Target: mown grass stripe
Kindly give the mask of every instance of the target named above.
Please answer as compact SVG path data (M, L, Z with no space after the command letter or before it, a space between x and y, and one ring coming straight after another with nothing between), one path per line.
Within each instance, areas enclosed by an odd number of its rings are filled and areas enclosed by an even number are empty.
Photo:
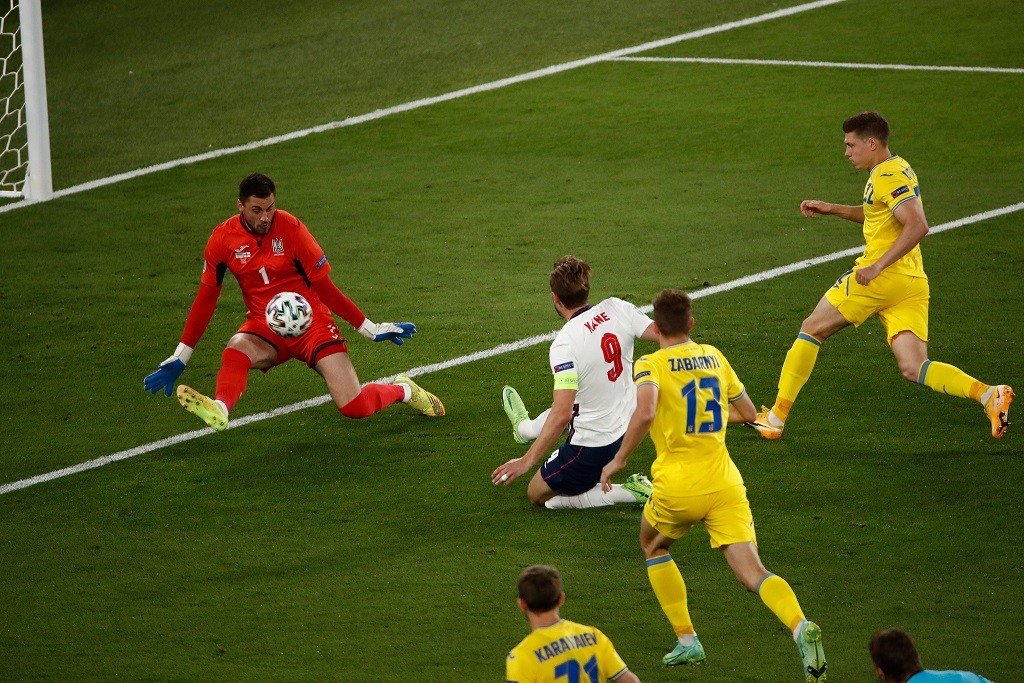
M172 446L215 433L213 429L205 428L170 437L26 479L0 485L0 495L100 467L112 463ZM767 270L690 293L694 300L768 280L833 261L858 255L864 250L862 245ZM552 340L558 331L553 331L496 346L440 362L411 369L400 374L412 377L438 372L458 366L521 350ZM250 415L231 421L229 430L328 403L331 399L329 393L321 396L260 413ZM1024 210L1024 201L931 227L931 233L940 233ZM373 380L377 382L391 382L396 375ZM646 313L652 311L652 305L640 307Z

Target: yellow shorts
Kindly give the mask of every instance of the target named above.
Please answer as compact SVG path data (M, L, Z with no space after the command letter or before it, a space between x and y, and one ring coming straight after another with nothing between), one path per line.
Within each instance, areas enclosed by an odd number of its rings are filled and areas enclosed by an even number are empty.
M872 315L877 313L887 333L887 342L891 343L894 336L903 331L911 331L923 341L928 342L928 314L929 286L927 278L883 272L866 286L859 285L852 270L843 274L824 296L841 313L846 320L858 327Z
M685 535L696 522L702 521L709 535L711 548L716 548L734 543L747 542L757 543L751 509L746 496L746 487L741 484L708 494L693 496L668 496L656 486L649 500L643 509L644 516L650 525L662 535L676 540Z

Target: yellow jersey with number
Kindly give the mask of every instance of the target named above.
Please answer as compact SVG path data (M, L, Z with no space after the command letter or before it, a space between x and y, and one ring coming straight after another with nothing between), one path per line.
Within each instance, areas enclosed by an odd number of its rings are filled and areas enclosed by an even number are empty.
M511 683L554 683L564 681L583 681L602 683L620 678L628 669L609 639L599 629L562 619L551 626L534 630L517 646L509 654L506 661L506 682Z
M656 459L651 470L654 484L675 496L697 496L715 492L743 483L741 474L729 455L725 441L730 402L740 399L745 393L744 387L724 355L715 347L690 340L655 352L640 358L634 365L634 382L639 387L647 383L655 384L659 390L655 417L650 429L650 434L656 450Z
M921 201L918 179L910 165L901 157L893 155L871 169L864 191L863 202L864 219L863 230L866 246L863 255L856 260L856 266L862 267L873 264L890 248L904 229L893 213L896 208L907 201ZM919 243L908 253L886 268L887 272L897 273L923 278L927 277L924 271L921 251Z

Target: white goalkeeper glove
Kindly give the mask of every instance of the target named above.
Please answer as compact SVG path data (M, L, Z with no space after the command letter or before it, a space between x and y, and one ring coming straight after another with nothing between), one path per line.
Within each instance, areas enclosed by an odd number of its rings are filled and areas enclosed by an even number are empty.
M414 324L410 322L392 323L388 322L376 324L367 319L358 327L358 332L367 339L376 342L385 341L390 341L398 345L402 345L404 340L411 339L412 335L416 333L416 328Z

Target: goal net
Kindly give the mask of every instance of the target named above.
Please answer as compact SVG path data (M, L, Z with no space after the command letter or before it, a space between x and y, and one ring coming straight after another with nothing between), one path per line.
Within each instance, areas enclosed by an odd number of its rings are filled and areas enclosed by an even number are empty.
M22 198L34 201L46 199L52 195L48 122L47 114L40 0L0 0L0 198Z

